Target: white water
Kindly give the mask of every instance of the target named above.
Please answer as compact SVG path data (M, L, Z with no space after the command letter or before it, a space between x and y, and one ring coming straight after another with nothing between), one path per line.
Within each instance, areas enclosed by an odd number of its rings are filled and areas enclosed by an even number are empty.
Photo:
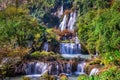
M84 68L86 64L85 62L80 62L82 63L78 63L77 68L77 72L76 70L75 74L80 75L81 74L85 74L84 69Z
M25 67L26 75L29 76L34 76L32 77L36 76L40 76L46 72L48 71L49 74L54 75L60 75L58 74L63 73L71 75L73 74L72 71L72 66L71 62L67 62L66 64L66 62L62 63L54 62L50 63L38 62L29 62L27 65L26 69ZM76 73L75 74L79 75L77 74L83 74L84 72L85 62L80 62L82 63L78 63L76 69L78 70L74 72Z
M64 17L60 25L59 26L61 31L64 31L62 30L66 29L67 26L69 31L74 31L75 26L74 28L74 26L76 21L76 11L75 11L70 13L70 17L68 21L68 25L67 22L67 15L64 15ZM60 10L62 11L58 14L61 15L59 14L63 13L63 10ZM63 8L63 7L62 6L62 8Z
M63 54L80 54L81 52L81 48L80 44L70 43L60 43L60 53Z
M29 62L27 65L27 66L25 70L26 70L26 74L29 75L37 74L41 74L47 70L48 63L47 65L47 63L39 62Z
M63 20L59 26L61 31L65 30L66 28L67 16L68 15L64 15L64 16Z
M63 14L63 4L60 9L58 11L58 17L60 18Z
M70 31L74 31L74 27L76 20L76 12L71 12L70 14L70 18L68 22L68 28Z
M49 44L46 42L45 41L43 48L43 50L48 51L49 47Z
M96 75L99 71L99 69L97 68L93 68L90 73L89 76Z

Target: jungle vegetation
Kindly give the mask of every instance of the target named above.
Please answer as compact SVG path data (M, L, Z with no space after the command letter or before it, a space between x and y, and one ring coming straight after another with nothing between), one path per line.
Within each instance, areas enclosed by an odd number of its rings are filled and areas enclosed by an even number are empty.
M90 77L86 76L81 76L77 79L79 80L119 80L120 72L120 44L120 0L63 0L63 2L66 1L73 1L73 8L76 8L78 11L78 15L76 25L78 29L78 36L82 45L86 46L85 47L91 55L97 53L95 52L99 53L99 57L100 63L98 63L104 65L108 68L102 68L102 73L98 74L100 75ZM1 47L0 55L1 61L3 57L8 56L19 56L19 55L23 58L27 53L23 54L20 52L25 48L27 51L26 45L28 40L33 40L37 42L35 45L42 44L38 42L40 42L44 41L44 37L45 39L47 33L48 33L45 26L47 26L42 23L42 19L45 14L50 12L50 9L52 9L56 2L61 0L11 0L0 0L0 5L1 3L0 10L0 49ZM14 49L15 45L18 45L22 50L18 50L20 54L18 55L14 54L9 54L9 55L6 53L14 53ZM32 56L36 57L35 52ZM54 37L52 36L52 40L55 40ZM109 79L108 78L109 75Z

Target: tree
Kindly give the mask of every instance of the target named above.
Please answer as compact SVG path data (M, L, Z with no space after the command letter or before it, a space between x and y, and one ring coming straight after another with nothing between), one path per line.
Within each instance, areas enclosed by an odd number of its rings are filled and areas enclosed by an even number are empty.
M13 7L9 7L4 10L0 12L0 22L1 20L0 25L1 25L0 30L0 41L2 42L6 42L10 43L17 42L18 44L19 45L24 46L26 45L26 41L30 39L29 36L32 36L30 35L35 36L37 34L41 35L39 36L41 37L45 31L45 28L40 25L36 19L31 17L29 14L29 10L25 9L24 11L24 9L19 7L20 8Z
M77 25L79 29L78 34L79 32L79 37L81 41L86 47L88 49L89 53L93 53L97 51L97 52L102 53L104 53L109 52L114 53L115 50L120 51L120 36L119 38L120 30L120 22L119 24L120 18L119 19L120 15L120 11L119 7L120 5L118 3L120 2L116 0L113 5L112 4L110 8L105 8L96 10L92 9L94 10L89 11L85 14L79 17Z

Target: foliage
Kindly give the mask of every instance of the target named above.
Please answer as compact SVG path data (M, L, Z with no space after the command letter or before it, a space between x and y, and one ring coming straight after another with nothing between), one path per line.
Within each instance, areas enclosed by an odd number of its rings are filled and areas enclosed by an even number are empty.
M42 77L41 76L39 80L56 80L55 76L49 75L47 74L49 73L45 73Z
M31 35L34 36L37 34L41 35L40 36L40 38L43 34L45 30L45 28L44 28L40 25L39 25L37 20L36 19L29 16L28 13L30 11L26 10L25 10L21 8L11 7L6 8L4 11L0 11L0 22L1 20L0 25L1 25L0 28L0 40L1 42L5 41L6 42L15 44L16 43L20 46L25 46L27 44L27 40L28 40L32 39L30 37Z
M22 80L32 80L28 77L23 77Z
M20 57L21 59L25 58L23 57L26 56L30 50L31 49L27 49L23 47L17 47L16 49L12 49L8 54L8 57Z
M37 51L33 53L32 52L31 57L38 59L45 59L43 58L51 59L55 59L60 58L62 57L58 54L53 53L55 52L49 52L43 51L41 52Z
M116 51L114 53L110 52L104 53L106 54L102 54L100 55L104 57L101 57L101 63L105 64L106 65L113 63L116 65L119 65L120 59L120 52Z
M84 75L80 75L78 78L78 80L88 80L88 76Z
M101 70L102 71L99 75L89 76L82 76L77 80L119 80L120 68L119 70L118 66L120 63L120 44L120 11L120 7L119 9L120 4L118 4L120 1L118 0L114 0L111 5L107 6L106 5L106 4L103 5L102 3L99 2L100 5L102 4L102 5L103 6L98 6L98 8L88 6L87 10L84 13L82 10L82 12L78 19L77 25L79 30L78 29L79 39L80 39L82 44L86 47L90 54L93 54L97 52L98 52L100 56L99 62L100 60L99 64L104 64L105 66L109 66L111 67L107 67L104 71L103 67ZM101 0L97 0L95 1L100 1ZM84 0L84 2L86 1L88 0ZM110 65L113 64L114 66ZM88 4L90 3L85 3ZM97 61L92 61L95 62ZM104 1L103 2L104 4Z
M89 76L79 76L78 80L119 80L120 78L120 69L118 67L114 66L108 66L110 67L106 67L108 68L106 69L100 73L98 74L100 75L95 75L91 76L87 77Z
M115 52L113 51L119 50L120 39L119 35L120 33L119 24L120 26L119 20L120 22L119 16L120 18L120 12L114 8L118 8L114 6L117 4L114 3L112 7L111 5L111 8L95 10L88 11L87 13L80 17L79 17L77 25L79 29L78 34L79 32L79 37L82 43L84 43L89 51L89 53L94 53L96 51L100 53L111 52ZM117 5L119 5L118 3Z
M46 12L50 11L50 7L51 9L54 5L55 0L30 0L29 5L28 3L28 7L29 7L31 12L30 12L33 17L37 17L39 20L43 17Z
M48 29L46 30L47 34L47 40L51 42L53 40L51 39L56 39L56 35L53 31L53 29Z

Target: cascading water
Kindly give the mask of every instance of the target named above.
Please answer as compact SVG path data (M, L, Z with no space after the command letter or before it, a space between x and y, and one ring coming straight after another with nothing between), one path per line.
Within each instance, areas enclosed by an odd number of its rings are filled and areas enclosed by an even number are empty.
M43 50L48 51L49 47L48 49L49 45L48 42L45 42L43 48Z
M80 62L82 63L78 63L77 68L77 72L76 70L75 74L80 75L81 74L85 74L84 69L84 68L86 64L85 62Z
M76 12L71 12L70 14L70 18L68 22L68 27L69 31L74 31L74 25L76 21Z
M80 54L81 52L81 45L80 44L70 43L60 43L60 53L63 54Z
M63 20L59 26L61 31L65 30L66 28L67 19L67 15L64 15L64 16Z
M51 75L58 75L62 73L68 74L71 75L75 73L73 71L72 73L73 67L72 66L73 64L69 62L61 62L63 63L55 62L51 62L47 63L41 62L29 62L27 65L27 67L25 69L26 74L29 75L35 75L39 74L40 75L47 71L49 71L47 72ZM82 63L78 63L76 69L75 74L85 73L84 72L84 68L85 64L83 61Z
M58 11L58 17L60 18L63 14L63 4L60 9Z
M96 75L99 71L99 69L97 68L93 68L90 73L89 76Z
M41 74L45 72L47 70L48 64L47 63L39 62L29 62L27 65L27 66L25 70L27 75Z
M59 26L61 31L65 30L67 26L69 31L74 31L74 25L76 21L76 11L75 11L70 13L70 17L68 21L68 25L67 22L67 15L64 15L64 17L60 25ZM62 13L63 13L61 9L61 13L58 14L58 16ZM63 7L62 6L62 8L63 8Z

